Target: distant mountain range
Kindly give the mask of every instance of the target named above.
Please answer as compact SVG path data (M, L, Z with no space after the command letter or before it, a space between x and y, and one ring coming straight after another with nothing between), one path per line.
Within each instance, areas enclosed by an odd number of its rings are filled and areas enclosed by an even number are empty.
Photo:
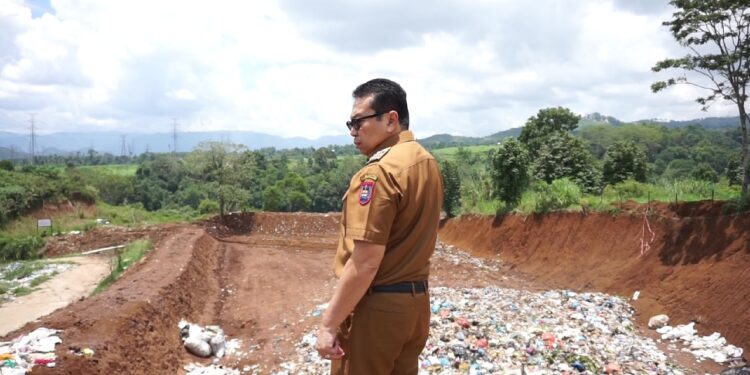
M101 153L109 153L114 155L131 154L140 154L146 152L170 152L174 149L172 133L149 133L127 134L116 132L92 132L90 133L55 133L36 136L36 154L41 155L63 155L80 153L85 154L91 149ZM213 132L183 132L177 134L177 152L184 152L190 151L203 141L218 141L242 144L251 149L274 147L278 149L318 147L347 144L351 144L351 137L347 135L322 137L317 139L309 139L300 137L286 138L262 133L241 131L217 131ZM0 132L0 158L22 158L28 156L30 140L30 135L6 132Z
M147 151L154 152L170 152L173 148L172 133L126 134L115 132L93 132L89 133L56 133L36 136L36 152L40 155L86 154L90 148L100 153L109 153L114 155L129 154L140 154ZM239 131L215 131L213 132L184 132L177 135L177 151L182 152L190 151L203 141L223 141L244 145L251 149L258 149L272 147L279 149L318 147L352 144L349 135L323 137L316 139L309 139L300 137L286 138L262 133ZM614 126L648 123L674 128L697 124L710 129L718 129L738 126L740 117L714 117L682 121L660 120L643 120L627 123L610 116L593 113L582 117L579 126L583 127L598 124L608 124ZM482 137L470 137L439 134L418 140L427 147L436 148L463 145L494 144L508 137L517 137L521 131L521 127L505 130ZM14 158L19 159L28 157L29 147L29 135L9 132L0 132L0 159Z

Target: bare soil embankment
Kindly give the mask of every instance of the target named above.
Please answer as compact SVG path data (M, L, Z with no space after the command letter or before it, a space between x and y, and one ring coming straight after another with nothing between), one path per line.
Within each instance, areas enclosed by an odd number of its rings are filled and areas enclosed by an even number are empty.
M516 270L529 274L534 281L553 287L600 291L631 297L635 291L640 291L640 298L633 302L639 323L644 325L653 314L666 313L671 317L670 325L684 324L694 320L700 334L721 333L733 344L750 350L750 213L722 215L721 204L704 203L682 204L674 209L662 205L652 206L652 214L645 216L646 207L631 207L632 212L615 215L604 213L557 213L540 216L510 215L499 217L466 216L441 223L440 239L480 256L498 257ZM649 246L641 256L642 238Z
M269 373L293 353L295 342L319 321L310 312L329 297L335 282L331 268L336 245L339 215L247 213L230 215L223 221L216 218L197 225L161 226L146 234L155 241L154 249L105 292L70 305L3 337L0 342L43 326L62 330L63 344L56 347L57 368L33 368L39 374L179 374L184 364L201 360L184 351L176 325L183 318L199 324L219 324L230 338L241 338L246 355L221 362L236 368L258 364L262 373ZM748 348L750 243L750 215L724 216L710 210L684 207L676 211L660 211L648 219L655 234L650 250L640 258L640 239L644 223L642 214L553 214L542 217L507 216L502 218L469 216L444 222L440 234L441 239L482 257L500 258L514 269L502 264L494 271L478 269L471 261L459 261L441 256L433 258L431 284L456 287L499 285L515 288L566 288L605 291L629 296L638 289L642 297L635 303L641 324L652 314L666 312L678 323L696 319L703 334L717 329L734 344ZM91 358L75 356L69 347L92 348L97 353ZM102 233L88 231L77 245L103 245L93 240ZM59 244L61 254L79 246ZM520 272L531 276L534 280L518 277Z

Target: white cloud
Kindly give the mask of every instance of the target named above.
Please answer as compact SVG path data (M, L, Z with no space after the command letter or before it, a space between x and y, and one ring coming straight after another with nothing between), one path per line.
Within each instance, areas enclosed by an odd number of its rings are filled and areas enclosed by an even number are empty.
M649 84L660 77L649 70L657 60L682 53L661 23L671 15L666 1L499 1L359 1L327 0L320 2L285 0L263 2L115 1L53 0L47 14L18 0L0 0L0 130L24 131L30 113L36 113L46 132L84 130L168 131L174 118L183 130L231 129L250 130L286 136L314 137L346 133L343 123L350 113L350 90L367 79L384 76L400 82L408 92L413 128L420 137L436 133L483 135L520 125L542 107L563 105L578 113L599 112L627 120L656 117L680 119L704 116L693 101L699 92L685 86L656 95L650 93ZM728 106L717 106L710 115L733 115Z

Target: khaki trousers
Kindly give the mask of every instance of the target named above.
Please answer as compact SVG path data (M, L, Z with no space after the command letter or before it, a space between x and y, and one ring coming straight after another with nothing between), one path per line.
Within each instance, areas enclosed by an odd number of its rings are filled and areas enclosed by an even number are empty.
M332 361L331 375L385 375L389 374L402 375L417 375L419 367L418 357L425 345L429 334L430 308L428 293L372 293L364 296L348 319L343 323L339 330L339 338L345 354L344 359Z

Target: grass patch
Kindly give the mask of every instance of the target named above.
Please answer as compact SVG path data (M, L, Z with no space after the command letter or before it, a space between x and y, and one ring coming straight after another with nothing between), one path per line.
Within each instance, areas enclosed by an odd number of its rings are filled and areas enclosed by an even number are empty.
M32 291L32 289L30 288L21 286L14 289L12 291L13 294L18 297L27 295L31 293Z
M507 207L497 200L483 199L481 193L468 196L462 191L462 213L470 213L487 215L497 213L513 212L526 215L555 211L571 211L575 212L583 210L615 214L621 211L625 202L632 201L642 204L650 202L676 203L710 200L727 202L726 209L728 213L739 212L750 207L750 199L746 202L740 202L740 186L729 186L725 180L715 183L693 180L660 180L653 183L642 183L634 181L626 181L612 186L608 186L599 194L580 194L575 192L571 182L560 183L556 181L546 189L538 183L524 192L520 201L514 208ZM559 186L555 187L556 182Z
M52 227L41 230L37 228L37 221L34 217L28 216L21 217L13 221L8 225L0 233L12 236L46 236L55 233L65 233L74 230L85 231L96 227L96 217L89 212L86 212L85 206L76 203L74 210L68 211L62 211L49 217L52 221Z
M99 284L93 294L97 294L103 291L118 279L129 266L137 262L147 253L151 250L152 244L150 240L146 239L142 239L130 243L122 250L116 253L111 266L111 273L103 280Z
M13 289L13 288L15 285L16 284L8 281L0 280L0 295L2 295Z
M35 288L45 282L49 280L57 274L57 271L53 273L48 275L44 275L31 280L30 285L31 288Z
M187 222L211 216L201 214L197 211L189 207L175 208L167 208L156 211L147 211L139 204L133 204L125 206L115 206L101 202L98 203L96 212L97 216L106 219L112 224L133 227L145 226L159 224L181 222Z
M99 174L106 174L124 176L134 176L138 168L139 164L114 164L110 165L102 165L82 166L78 166L77 169L84 171L91 171L95 172Z
M471 155L481 155L482 157L486 156L490 149L497 148L497 145L473 145L471 146L462 146L448 147L430 150L431 153L437 158L447 159L452 161L456 161L456 155L461 148Z

